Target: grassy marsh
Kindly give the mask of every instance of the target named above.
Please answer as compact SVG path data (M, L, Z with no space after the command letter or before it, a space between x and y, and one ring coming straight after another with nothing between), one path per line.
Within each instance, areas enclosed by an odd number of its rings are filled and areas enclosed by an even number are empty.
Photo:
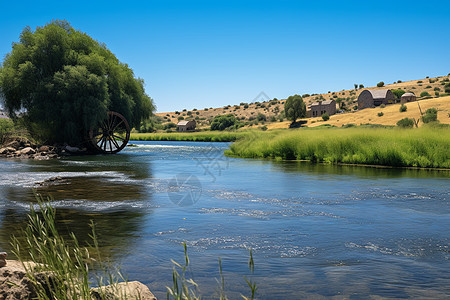
M132 133L129 140L144 141L193 141L216 142L232 142L248 134L248 132L242 131L206 131L202 132L191 132L183 133L179 132L169 133Z
M224 153L229 156L248 158L268 158L288 160L306 160L316 162L377 165L400 167L445 168L450 168L450 130L446 128L429 128L414 129L382 128L346 128L306 129L287 131L254 132L236 142Z

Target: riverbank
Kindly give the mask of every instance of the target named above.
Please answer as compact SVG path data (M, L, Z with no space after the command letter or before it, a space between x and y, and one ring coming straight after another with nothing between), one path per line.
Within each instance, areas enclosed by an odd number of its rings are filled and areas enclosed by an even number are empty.
M248 158L268 158L282 160L305 160L315 162L374 165L398 167L441 168L450 169L450 130L445 128L428 128L410 129L388 128L329 128L327 129L303 129L292 131L281 131L255 132L246 136L235 143L225 152L226 156Z
M132 133L130 136L130 140L141 141L188 141L211 142L233 142L249 134L249 131L205 131L201 132L189 132L183 133L179 132L169 133Z

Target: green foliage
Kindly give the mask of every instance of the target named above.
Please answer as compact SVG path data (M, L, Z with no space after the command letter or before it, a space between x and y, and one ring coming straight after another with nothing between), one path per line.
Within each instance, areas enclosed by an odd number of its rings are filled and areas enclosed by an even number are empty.
M391 91L395 96L397 99L401 99L401 97L405 92L404 90L400 89L392 89Z
M425 91L424 91L420 94L420 97L427 97L431 95L427 92Z
M289 96L286 101L284 107L285 114L287 119L291 120L294 124L295 123L297 119L302 118L306 116L306 105L305 105L301 96L297 94L293 96Z
M385 108L386 105L384 103L380 105L380 108Z
M408 128L413 128L415 124L414 120L409 118L403 118L397 122L397 126L399 127Z
M365 85L361 84L359 85L359 89L361 89L365 87L363 86Z
M228 128L234 127L235 129L238 124L239 124L238 121L233 114L230 114L226 115L221 115L215 116L211 124L211 130L217 130L222 131Z
M21 261L27 273L26 276L36 291L38 300L59 299L73 299L91 299L91 285L92 277L95 278L100 289L111 284L113 289L123 276L119 273L115 274L109 272L101 259L97 237L93 223L91 221L92 235L92 245L88 248L81 247L73 232L68 240L63 237L56 228L56 213L49 203L38 197L39 213L31 206L27 226L24 232L24 241L20 240L13 235L11 243L14 255ZM96 267L102 274L91 273L95 262ZM117 299L128 299L126 295L122 295ZM31 261L35 263L35 267L25 262ZM106 299L105 292L100 292L101 296Z
M403 104L401 104L400 108L399 106L399 111L402 112L406 112L407 110L407 106Z
M384 86L384 82L382 81L378 83L377 82L377 87L383 87Z
M321 116L323 120L324 121L328 121L330 118L329 114L326 112Z
M132 127L140 126L141 121L149 117L154 109L153 101L145 93L143 80L134 78L133 72L127 65L120 62L106 47L85 34L72 28L68 22L58 20L37 28L34 33L28 26L22 31L19 42L13 44L13 49L6 57L0 70L0 89L5 100L5 107L11 116L15 116L23 107L26 111L26 125L32 134L41 134L41 138L51 142L67 142L75 144L83 141L89 129L101 124L106 117L108 110L119 112L126 118Z
M334 128L320 129L308 128L291 131L274 130L265 132L255 132L247 135L230 146L230 149L226 151L226 155L249 158L268 158L294 160L308 160L314 162L363 164L406 167L443 168L450 168L450 161L448 157L448 150L450 146L450 131L446 128L418 128L408 132L395 128Z
M379 118L380 117L381 117L385 114L382 112L380 112L377 114Z
M444 88L445 93L450 94L450 84L446 84Z
M255 118L259 121L266 121L267 119L266 115L261 113L258 113L257 117Z
M425 114L422 118L423 123L437 122L437 109L435 108L429 108L431 109L427 109Z
M11 134L14 129L14 124L11 119L8 119L0 118L0 146L4 143Z

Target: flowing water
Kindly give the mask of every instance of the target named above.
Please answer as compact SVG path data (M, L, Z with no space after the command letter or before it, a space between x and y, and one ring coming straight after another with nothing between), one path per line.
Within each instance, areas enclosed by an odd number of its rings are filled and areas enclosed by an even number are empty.
M10 251L9 241L11 233L20 236L31 203L36 203L34 193L52 196L52 206L57 207L58 227L64 233L73 231L81 241L88 240L90 219L95 222L103 255L115 262L130 279L142 281L162 300L166 297L166 287L172 284L172 259L184 263L183 241L187 242L191 265L190 274L199 285L205 299L214 298L217 292L219 274L218 259L221 258L227 294L230 299L239 299L241 294L249 296L250 291L243 276L257 283L259 299L345 298L366 299L370 297L393 298L450 298L450 172L323 165L300 162L282 162L228 158L222 155L228 143L158 142L135 142L139 147L129 147L117 155L72 157L47 161L0 159L0 251ZM253 250L255 267L253 275L248 269L249 248Z

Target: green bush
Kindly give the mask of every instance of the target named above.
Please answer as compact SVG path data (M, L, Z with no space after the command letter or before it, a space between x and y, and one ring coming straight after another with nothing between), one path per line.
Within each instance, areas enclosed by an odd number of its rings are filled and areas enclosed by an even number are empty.
M236 125L239 125L238 121L237 121L235 116L231 114L227 115L221 115L214 117L214 118L211 124L211 130L217 130L222 131L229 128L234 127L236 128Z
M385 108L385 104L384 103L380 105L380 108Z
M378 83L377 82L377 87L383 87L384 86L384 82L382 81Z
M326 112L323 114L321 115L323 116L321 116L324 121L328 121L330 118L329 114Z
M445 93L450 94L450 84L446 84L444 88Z
M431 109L427 109L425 114L422 118L423 123L428 123L437 121L437 109L435 108L429 108Z
M384 113L383 112L379 112L378 115L378 117L380 117L384 115Z
M407 106L403 104L402 104L399 109L400 112L406 112L407 110Z
M400 89L392 89L391 91L395 96L397 99L401 99L401 97L405 92L404 90Z
M436 87L435 86L434 91L440 91L440 88L438 87Z
M178 121L184 120L184 117L183 116L179 116L178 119Z
M427 92L425 91L421 93L420 96L421 97L426 97L431 95Z
M258 113L257 117L255 118L259 121L266 121L267 119L266 115L262 113Z
M405 118L403 119L402 119L397 122L397 126L399 127L406 128L413 128L415 123L414 124L414 120L409 118Z

